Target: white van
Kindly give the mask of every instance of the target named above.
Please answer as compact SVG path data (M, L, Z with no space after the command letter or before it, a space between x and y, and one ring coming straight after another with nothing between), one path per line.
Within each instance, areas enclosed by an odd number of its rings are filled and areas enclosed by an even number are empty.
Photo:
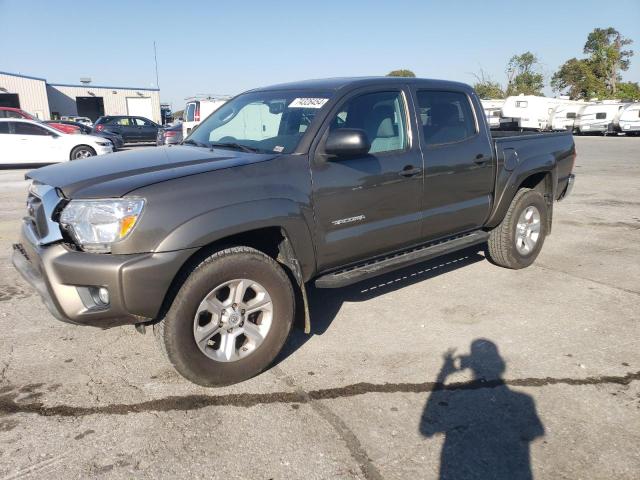
M619 116L614 121L614 126L617 131L632 135L640 135L640 103L631 103L619 112Z
M575 122L575 130L581 134L596 133L600 133L605 134L614 132L614 121L620 112L627 104L616 102L610 102L604 101L602 102L586 106L580 113Z
M189 97L187 100L183 116L183 139L192 131L192 129L196 126L203 120L225 103L230 98L226 97L209 97L203 98Z
M581 103L562 104L555 107L550 116L550 129L555 131L574 130L574 124L576 119L587 105L591 103L579 102Z

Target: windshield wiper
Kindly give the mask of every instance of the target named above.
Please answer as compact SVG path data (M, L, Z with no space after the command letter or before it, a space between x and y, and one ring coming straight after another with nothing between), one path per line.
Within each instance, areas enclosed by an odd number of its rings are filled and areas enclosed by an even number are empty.
M250 153L259 153L260 149L232 142L210 142L210 148L212 149L218 147L226 148L230 148Z
M183 145L187 144L194 145L200 147L207 147L207 145L201 142L198 142L192 139L187 139L182 142Z

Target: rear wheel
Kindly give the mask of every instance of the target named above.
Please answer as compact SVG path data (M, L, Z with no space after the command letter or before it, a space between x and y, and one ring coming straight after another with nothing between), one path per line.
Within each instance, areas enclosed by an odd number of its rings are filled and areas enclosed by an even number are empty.
M488 254L491 261L496 264L507 268L516 269L527 267L533 263L541 250L546 234L547 217L548 213L544 196L540 192L526 188L522 188L517 192L502 222L494 229L490 233L488 244Z
M71 152L70 156L70 160L74 160L79 159L91 157L96 155L95 150L89 146L85 145L81 145L75 147Z
M179 373L190 381L205 386L220 386L239 382L255 376L271 364L284 345L291 329L294 315L294 295L291 283L281 266L271 258L259 251L246 247L235 247L218 252L205 260L193 271L181 287L164 319L154 326L154 332L160 347L170 362Z

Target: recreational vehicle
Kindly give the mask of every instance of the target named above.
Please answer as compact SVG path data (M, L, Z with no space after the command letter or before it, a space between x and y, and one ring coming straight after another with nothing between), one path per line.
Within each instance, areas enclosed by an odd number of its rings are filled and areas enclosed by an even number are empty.
M491 129L495 129L500 127L500 119L502 115L502 106L506 100L502 99L482 99L481 102L486 117L487 123Z
M640 103L633 103L628 105L620 111L619 116L614 121L614 127L616 131L625 133L629 135L640 135Z
M550 129L555 131L574 130L574 122L583 109L590 104L581 102L580 103L562 104L555 107L550 116Z
M549 120L552 112L558 105L575 103L570 100L559 98L552 98L529 95L521 95L517 96L511 96L506 99L502 109L502 116L506 118L512 118L517 120L519 128L523 130L527 129L532 130L547 130L550 125Z
M577 132L582 134L597 133L605 134L614 132L614 121L619 113L627 104L616 102L612 102L602 101L604 102L588 105L581 111L574 124L574 128Z

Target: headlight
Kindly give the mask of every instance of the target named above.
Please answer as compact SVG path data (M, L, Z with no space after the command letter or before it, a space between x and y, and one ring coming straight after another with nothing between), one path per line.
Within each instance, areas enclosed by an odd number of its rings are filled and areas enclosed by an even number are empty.
M144 199L105 199L103 200L73 200L68 203L63 210L60 217L60 224L69 231L75 242L85 251L100 253L110 253L112 244L126 238L136 224L142 212L145 203Z
M105 141L107 142L97 142L96 141L97 145L103 146L105 147L110 146L113 144L109 141Z

